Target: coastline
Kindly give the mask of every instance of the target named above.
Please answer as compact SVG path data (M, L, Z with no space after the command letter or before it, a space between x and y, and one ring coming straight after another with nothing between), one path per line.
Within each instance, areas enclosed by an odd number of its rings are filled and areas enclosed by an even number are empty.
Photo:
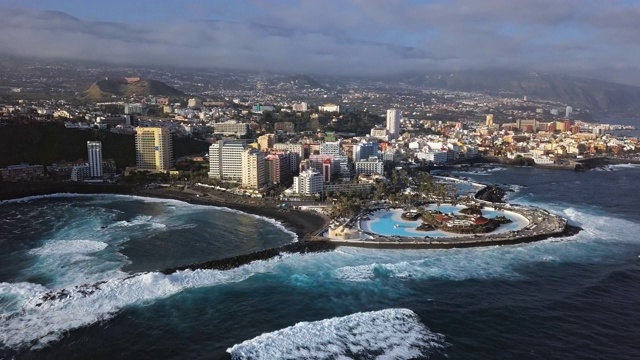
M317 242L329 242L336 246L344 246L386 249L439 249L504 245L534 242L552 238L572 236L580 232L581 228L569 225L565 222L561 229L549 229L545 232L521 234L519 236L495 235L484 236L480 238L472 237L465 237L441 239L407 238L403 240L378 236L371 240L344 240L325 237L320 234L329 226L330 218L318 212L279 208L279 202L239 197L227 193L206 189L207 193L191 190L181 190L177 188L156 188L152 189L122 185L106 184L42 183L38 183L36 187L23 184L16 186L20 191L3 188L0 192L0 200L17 199L27 197L62 193L97 194L110 194L131 195L152 198L177 200L192 204L226 208L275 220L279 222L296 234L299 243ZM486 191L491 186L486 186L474 194L477 201L493 204L500 202L478 200L478 195ZM302 252L306 252L304 246Z
M4 183L0 190L0 201L13 200L35 196L76 193L81 194L107 194L130 195L155 198L179 200L192 204L222 207L272 219L282 223L286 227L291 229L297 236L297 241L305 241L314 236L328 225L329 219L320 213L290 209L285 211L277 207L277 203L271 203L261 200L250 202L240 197L230 196L223 198L212 195L196 197L195 193L186 192L171 188L147 189L125 185L109 184L96 184L61 182L35 182L33 183Z
M217 196L211 195L197 197L194 193L190 193L170 188L161 188L157 189L137 189L132 195L156 198L179 200L192 204L222 207L272 219L280 222L287 227L292 229L298 237L298 241L306 241L315 236L328 225L329 219L325 216L319 213L315 212L295 210L291 209L285 210L279 208L276 203L270 203L263 200L255 200L251 201L235 196L230 196L223 198Z

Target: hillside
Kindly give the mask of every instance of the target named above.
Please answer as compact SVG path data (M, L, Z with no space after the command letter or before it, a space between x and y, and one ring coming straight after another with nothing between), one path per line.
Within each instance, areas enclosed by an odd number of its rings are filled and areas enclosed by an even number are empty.
M326 86L317 81L311 77L307 75L301 74L291 76L286 79L291 83L299 87L303 87L314 89L326 89Z
M110 78L94 82L83 94L83 98L88 100L97 101L108 99L115 97L146 96L152 95L167 96L182 96L184 93L160 81L149 79L140 79L137 81L129 82L125 79Z
M493 93L511 94L516 97L526 96L533 98L560 102L578 108L587 109L596 114L611 117L617 116L635 118L640 117L640 87L613 83L597 80L575 77L557 75L548 73L496 70L487 70L483 71L464 71L444 73L433 73L413 80L425 85L435 88L444 88L463 91L479 91Z
M0 156L0 168L25 162L36 164L48 165L54 162L65 161L74 161L80 159L87 159L87 151L86 142L94 140L102 141L103 147L103 159L114 159L117 167L121 169L127 166L135 166L135 144L133 135L115 134L107 131L68 129L60 124L49 124L9 125L0 128L0 153L4 155ZM208 148L208 143L187 138L174 138L174 158L197 153L204 153Z

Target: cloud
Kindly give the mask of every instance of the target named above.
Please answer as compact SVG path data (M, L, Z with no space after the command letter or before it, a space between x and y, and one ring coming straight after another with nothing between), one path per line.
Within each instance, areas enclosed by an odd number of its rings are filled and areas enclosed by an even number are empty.
M144 21L130 22L91 21L56 12L2 8L0 12L0 52L26 55L124 63L339 74L391 74L397 72L409 72L501 67L554 71L640 84L640 65L634 60L640 58L640 24L636 21L640 13L640 6L621 0L603 2L595 0L457 0L407 1L383 0L272 1L244 0L229 6L227 2L205 1L189 1L168 21L157 20L155 16Z

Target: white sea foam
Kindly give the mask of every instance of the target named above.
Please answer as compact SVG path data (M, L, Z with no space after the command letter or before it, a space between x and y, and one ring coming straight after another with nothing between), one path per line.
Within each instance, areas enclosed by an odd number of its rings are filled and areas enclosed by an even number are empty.
M80 254L88 254L100 251L106 248L108 244L99 241L83 240L65 240L61 241L55 241L46 243L43 247L28 251L32 254L49 256L52 255L73 254L71 253Z
M127 258L112 248L105 252L108 247L108 243L88 240L49 240L41 247L30 250L28 253L37 257L37 261L32 266L24 271L29 274L49 278L48 284L55 287L64 287L110 279L124 275L120 268L128 262Z
M147 216L138 216L129 221L125 220L119 221L109 226L120 227L125 227L144 226L148 226L154 229L166 230L167 225L156 221L152 221L154 217L146 215Z
M403 260L396 254L377 260L388 261L384 263L378 262L366 264L340 267L333 271L334 276L339 279L352 282L362 282L385 278L414 279L438 278L459 281L469 279L509 278L514 279L520 276L513 269L508 261L495 261L499 254L495 254L487 249L462 249L427 251L421 251L411 255L424 258L413 260Z
M590 170L592 171L618 171L628 169L640 168L640 164L610 164L612 165L608 165L601 167L597 167Z
M355 358L402 359L423 358L447 346L444 335L432 332L423 324L415 313L407 309L387 309L379 311L365 312L312 322L302 322L284 329L262 335L227 349L233 359L344 359Z
M67 289L69 294L53 300L43 301L42 297L47 294L47 289L41 286L33 285L0 283L0 288L3 292L20 294L23 300L17 310L0 314L0 344L6 347L15 348L28 347L33 349L42 347L61 338L67 331L109 319L124 307L137 303L167 297L189 288L213 286L242 281L257 273L269 272L281 259L277 258L266 261L258 261L229 271L206 270L184 271L169 275L158 273L144 273L125 278L117 278L92 286Z

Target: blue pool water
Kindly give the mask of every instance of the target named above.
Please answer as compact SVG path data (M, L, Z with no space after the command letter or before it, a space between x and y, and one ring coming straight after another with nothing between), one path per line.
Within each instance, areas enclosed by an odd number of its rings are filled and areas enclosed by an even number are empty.
M386 236L417 237L422 237L427 236L435 238L466 236L462 234L455 234L439 230L429 231L419 231L415 228L421 224L421 220L411 221L402 219L401 215L403 211L402 209L393 209L391 210L379 210L370 216L371 220L361 221L360 225L363 230ZM522 229L528 225L528 221L523 217L515 213L506 211L504 212L491 209L482 209L483 217L491 218L502 215L512 220L512 223L501 225L494 233L502 233ZM458 212L466 207L459 205L442 204L438 207L436 204L432 204L427 208L430 210L438 210L444 213L448 213L461 214Z

